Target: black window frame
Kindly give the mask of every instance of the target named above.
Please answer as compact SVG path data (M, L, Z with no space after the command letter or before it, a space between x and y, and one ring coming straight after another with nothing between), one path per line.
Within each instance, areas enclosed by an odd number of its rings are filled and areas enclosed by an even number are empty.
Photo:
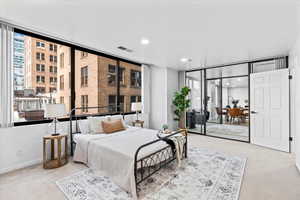
M48 43L52 43L54 47L54 52L57 52L58 45L63 45L70 48L70 53L71 77L68 77L72 79L71 80L71 100L70 98L71 103L70 107L75 109L75 50L83 51L87 53L87 55L89 54L93 54L116 60L118 64L117 65L117 71L119 71L119 64L120 62L124 62L132 64L141 67L142 64L131 60L107 54L101 51L99 51L85 47L73 44L62 39L58 39L47 35L48 34L42 35L41 33L37 33L29 31L28 32L25 28L15 27L14 32L26 35L27 36L34 37L34 38L47 41ZM21 126L37 124L49 123L53 120L45 119L43 120L36 120L20 122L14 122L14 126ZM120 102L120 85L117 80L117 91L118 89L117 98L117 103L119 106ZM59 121L69 121L68 117L64 118L60 118ZM136 112L128 112L123 114L125 114L126 115L133 114ZM99 116L104 116L108 114L101 114L100 112ZM45 61L45 53L42 60L41 58L42 61ZM59 86L58 85L57 90L59 90ZM56 68L57 66L52 65ZM57 56L56 59L57 61Z

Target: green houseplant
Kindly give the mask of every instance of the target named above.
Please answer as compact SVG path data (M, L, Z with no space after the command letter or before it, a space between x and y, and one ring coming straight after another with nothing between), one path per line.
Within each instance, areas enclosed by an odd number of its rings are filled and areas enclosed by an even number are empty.
M185 110L190 107L190 101L187 97L191 90L187 87L186 86L182 88L180 89L182 90L175 92L173 100L173 104L175 108L174 113L175 115L174 120L178 121L179 123L179 128L185 128L185 121L184 113L185 115Z

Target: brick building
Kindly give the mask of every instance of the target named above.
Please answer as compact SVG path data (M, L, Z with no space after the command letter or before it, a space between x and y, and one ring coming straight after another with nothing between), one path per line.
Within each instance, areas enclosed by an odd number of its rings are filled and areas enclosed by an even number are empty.
M117 83L117 61L109 58L75 50L75 91L76 95L75 102L75 107L105 107L110 105L110 108L96 109L82 109L79 113L101 113L114 112L116 108L118 90ZM131 104L133 102L141 101L141 67L136 65L124 62L120 62L120 75L119 79L120 83L120 98L119 100L122 105L122 109L126 112L130 112ZM57 77L59 82L58 86L57 101L66 104L69 111L70 105L70 49L66 47L58 46L58 75Z
M25 83L25 88L34 90L36 94L53 93L57 90L57 45L53 43L35 38L27 36L25 36L25 79L24 77Z

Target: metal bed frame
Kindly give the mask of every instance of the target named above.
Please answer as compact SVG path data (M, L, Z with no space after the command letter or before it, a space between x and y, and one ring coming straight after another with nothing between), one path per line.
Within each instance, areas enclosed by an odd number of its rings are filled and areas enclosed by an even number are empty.
M148 179L157 172L161 169L169 164L176 159L176 148L173 148L170 144L154 152L143 157L139 156L141 151L149 146L159 142L169 140L167 139L171 137L177 135L181 133L185 137L185 141L183 151L184 158L187 158L187 129L181 129L171 133L164 137L161 137L155 140L142 145L136 150L134 157L134 176L136 184L136 189L137 195L140 190L139 185L143 182ZM80 110L84 108L74 108L70 113L70 127L71 149L71 155L73 156L74 152L74 148L76 144L73 139L73 134L79 134L81 133L78 128L78 119L84 119L89 116L100 116L115 115L120 114L124 117L125 114L122 112L118 112L107 114L101 114L75 115L76 110ZM108 108L108 106L104 107L85 107L85 109L99 109ZM73 132L72 121L75 120L76 124L75 132Z

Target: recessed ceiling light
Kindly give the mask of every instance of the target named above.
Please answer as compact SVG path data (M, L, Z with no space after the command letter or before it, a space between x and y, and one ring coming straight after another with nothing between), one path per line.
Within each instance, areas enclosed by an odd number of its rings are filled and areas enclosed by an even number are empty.
M180 61L183 62L187 62L189 60L186 58L181 58Z
M142 38L140 42L142 45L148 45L150 43L149 39L145 38Z
M228 83L227 81L226 85L230 85L229 81Z
M241 81L241 78L238 78L238 81Z

